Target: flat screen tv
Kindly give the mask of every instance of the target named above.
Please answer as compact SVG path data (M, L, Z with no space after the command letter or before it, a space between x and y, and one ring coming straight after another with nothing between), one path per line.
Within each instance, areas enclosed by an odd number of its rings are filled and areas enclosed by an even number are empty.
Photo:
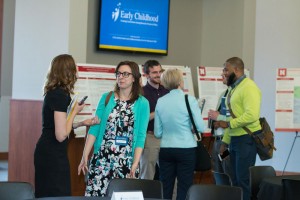
M170 0L100 0L99 25L98 50L113 50L137 52L152 53L156 54L167 55L168 51L168 38L169 16L169 6Z

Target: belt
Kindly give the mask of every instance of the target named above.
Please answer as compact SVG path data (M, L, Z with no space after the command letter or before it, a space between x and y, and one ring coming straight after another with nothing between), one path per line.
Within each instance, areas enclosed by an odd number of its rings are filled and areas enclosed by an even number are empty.
M224 139L223 138L223 136L215 136L215 139L216 141Z

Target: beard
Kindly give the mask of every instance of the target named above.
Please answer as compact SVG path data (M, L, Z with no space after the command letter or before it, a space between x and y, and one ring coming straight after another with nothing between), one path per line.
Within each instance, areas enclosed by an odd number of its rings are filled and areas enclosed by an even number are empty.
M227 86L231 86L235 81L236 80L236 76L234 72L232 72L228 77L227 82Z
M152 77L154 78L150 77L149 81L150 81L155 84L160 84L161 83L160 79L159 75L158 77Z

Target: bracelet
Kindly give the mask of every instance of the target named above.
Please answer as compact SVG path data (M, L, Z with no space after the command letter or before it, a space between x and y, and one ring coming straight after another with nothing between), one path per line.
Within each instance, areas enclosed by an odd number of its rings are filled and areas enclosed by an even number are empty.
M77 126L76 128L74 122L72 125L73 130L74 129L78 128Z

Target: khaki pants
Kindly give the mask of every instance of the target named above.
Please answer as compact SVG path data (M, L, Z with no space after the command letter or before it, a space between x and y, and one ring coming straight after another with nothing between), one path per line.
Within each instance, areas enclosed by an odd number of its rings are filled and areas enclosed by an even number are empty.
M160 140L156 138L155 137L153 134L149 134L149 132L146 137L145 146L141 157L140 164L140 177L143 179L148 179L153 180L155 173L155 168L157 161L158 163L158 158L160 146Z

